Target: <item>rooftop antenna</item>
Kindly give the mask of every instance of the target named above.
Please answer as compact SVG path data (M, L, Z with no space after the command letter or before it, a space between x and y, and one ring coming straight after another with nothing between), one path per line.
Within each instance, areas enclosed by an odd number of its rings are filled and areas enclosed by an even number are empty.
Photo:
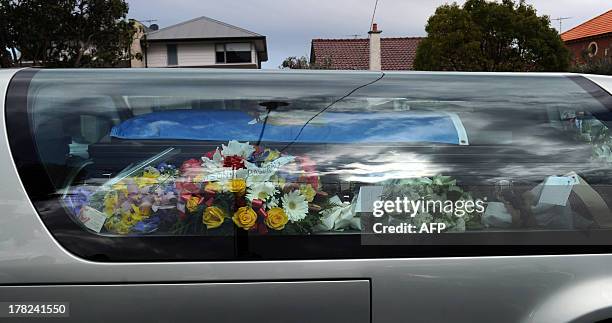
M344 35L343 37L351 37L355 39L357 39L362 35L358 34L352 34L348 35Z
M369 24L368 30L371 30L373 24L375 19L375 16L379 0L376 0L375 3L375 4L372 16L370 26Z
M149 26L152 22L156 22L159 20L157 19L148 19L146 20L142 20L142 22L147 23Z
M572 19L574 17L558 17L560 18L551 19L554 21L558 21L559 25L559 33L561 34L563 32L562 29L562 25L564 20Z

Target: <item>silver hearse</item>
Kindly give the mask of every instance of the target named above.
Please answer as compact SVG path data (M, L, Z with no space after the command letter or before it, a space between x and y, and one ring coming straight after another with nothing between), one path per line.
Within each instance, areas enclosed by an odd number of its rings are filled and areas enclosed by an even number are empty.
M577 322L594 323L612 318L612 77L567 74L314 72L155 69L43 70L0 70L2 125L0 152L0 320L20 322L54 317L56 321L95 322Z

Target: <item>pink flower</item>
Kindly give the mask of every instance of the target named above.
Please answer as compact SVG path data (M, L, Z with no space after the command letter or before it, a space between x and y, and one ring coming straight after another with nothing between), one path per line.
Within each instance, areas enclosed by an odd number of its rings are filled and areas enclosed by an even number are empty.
M313 189L318 190L319 188L319 177L316 169L316 165L314 161L313 161L308 157L300 156L296 158L300 164L300 166L305 173L304 178L307 184L311 185Z
M201 169L201 163L199 160L195 159L190 159L186 161L185 161L180 168L181 173L185 174L183 175L191 176L198 173Z
M200 191L200 187L199 183L194 183L193 181L186 179L181 180L183 181L176 181L175 185L178 191L182 194L186 192L189 193L199 193Z

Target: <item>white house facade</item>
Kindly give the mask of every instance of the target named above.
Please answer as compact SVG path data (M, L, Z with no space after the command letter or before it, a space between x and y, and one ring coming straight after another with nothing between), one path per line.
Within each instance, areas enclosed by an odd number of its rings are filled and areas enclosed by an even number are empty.
M143 44L143 55L144 67L196 67L219 68L261 68L261 63L267 60L267 50L266 37L256 33L206 17L201 17L162 29L148 32L142 40Z

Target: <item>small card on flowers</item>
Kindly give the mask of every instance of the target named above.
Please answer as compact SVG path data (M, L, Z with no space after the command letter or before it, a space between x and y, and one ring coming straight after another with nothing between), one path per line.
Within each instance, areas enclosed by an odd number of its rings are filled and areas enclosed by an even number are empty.
M81 222L84 225L88 228L98 233L100 232L107 218L105 214L93 208L88 206L84 206L79 214L78 218Z

